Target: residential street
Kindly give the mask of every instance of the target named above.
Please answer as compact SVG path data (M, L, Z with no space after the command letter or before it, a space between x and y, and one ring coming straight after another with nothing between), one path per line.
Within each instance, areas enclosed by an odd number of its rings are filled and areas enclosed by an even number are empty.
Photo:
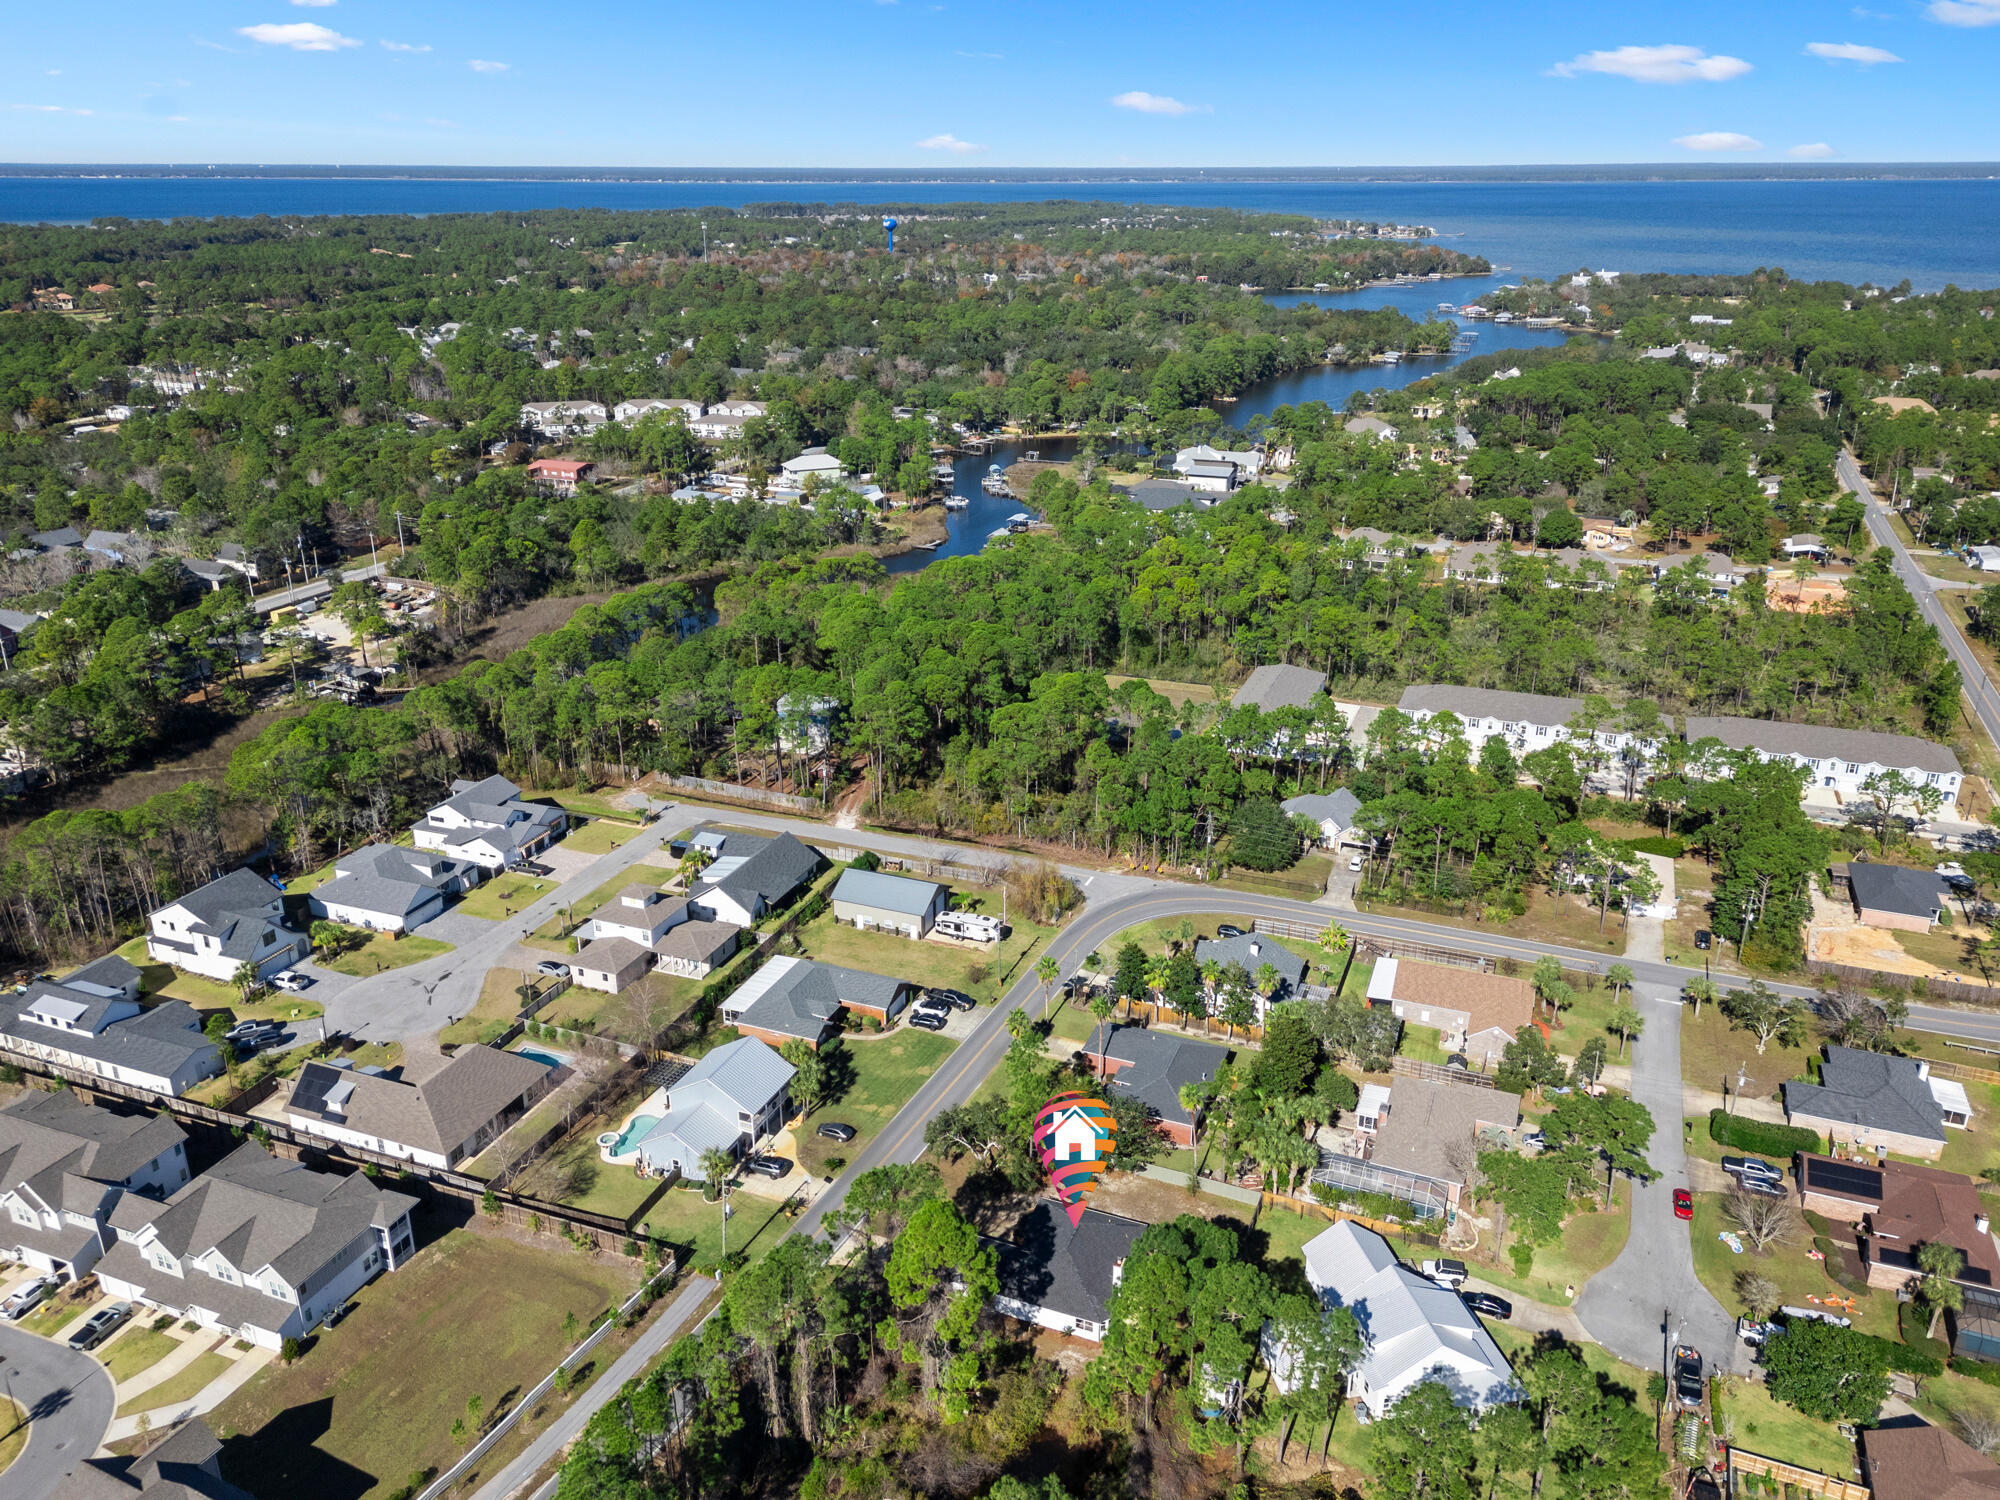
M9 1500L43 1500L55 1494L61 1482L95 1452L112 1420L114 1408L113 1386L105 1367L92 1357L10 1325L0 1324L0 1382L15 1401L27 1408L32 1425L26 1449L7 1470L2 1490Z

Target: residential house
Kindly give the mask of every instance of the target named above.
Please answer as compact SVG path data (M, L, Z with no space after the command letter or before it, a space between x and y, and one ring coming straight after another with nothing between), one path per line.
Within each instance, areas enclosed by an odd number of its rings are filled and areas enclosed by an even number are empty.
M1125 487L1124 494L1147 510L1164 513L1192 503L1204 507L1211 506L1214 502L1211 496L1189 484L1157 479L1144 479Z
M832 744L832 725L841 707L838 698L789 693L781 696L776 703L779 747L783 753L816 757L825 754Z
M1372 415L1364 415L1348 419L1344 425L1345 432L1359 436L1370 436L1379 442L1394 442L1398 436L1397 428L1380 418Z
M112 954L79 969L59 981L34 980L20 993L0 994L0 1045L30 1057L173 1096L223 1071L220 1049L203 1035L194 1009L177 999L143 1009L139 1003L140 975L132 965Z
M1347 843L1366 848L1372 841L1371 836L1355 822L1361 806L1360 799L1349 789L1342 787L1330 793L1297 795L1284 801L1280 808L1288 815L1307 818L1318 826L1320 840L1327 848L1336 849Z
M1363 542L1367 545L1359 560L1369 571L1382 571L1391 561L1424 555L1425 548L1404 537L1385 532L1376 527L1353 527L1339 535L1343 543Z
M222 1444L205 1421L196 1416L182 1423L135 1458L87 1459L59 1479L51 1500L255 1500L248 1492L221 1478L219 1460Z
M220 591L225 582L234 582L240 575L220 562L201 559L184 557L181 564L191 576L205 584L210 592Z
M308 937L283 925L283 893L266 878L240 867L150 913L146 945L150 959L226 983L232 982L241 966L248 963L261 978L305 959L311 954Z
M763 417L768 414L768 404L760 400L745 398L726 398L707 407L707 413L745 419Z
M1342 1220L1307 1242L1301 1251L1306 1281L1327 1308L1347 1308L1356 1316L1367 1345L1348 1377L1348 1397L1373 1420L1386 1416L1402 1396L1422 1381L1442 1383L1456 1405L1476 1413L1525 1399L1505 1355L1458 1294L1402 1264L1383 1236L1350 1220ZM1279 1391L1296 1389L1293 1357L1267 1324L1260 1351Z
M1917 1253L1925 1244L1940 1243L1956 1247L1964 1260L1956 1280L1988 1294L2000 1291L2000 1253L1976 1181L1958 1173L1891 1160L1870 1163L1803 1152L1798 1165L1801 1202L1808 1212L1855 1226L1855 1246L1871 1287L1901 1292L1922 1276Z
M985 1240L997 1253L998 1288L991 1303L1000 1314L1062 1334L1101 1343L1108 1326L1107 1305L1135 1243L1148 1226L1144 1222L1087 1207L1076 1223L1056 1204L1043 1199L1020 1218L1007 1238Z
M847 470L844 464L821 447L811 447L794 457L784 461L780 466L782 477L801 486L807 478L815 476L822 481L836 481L846 477Z
M850 868L842 873L831 891L833 919L859 928L899 933L918 940L928 934L938 915L949 908L949 888L938 883L872 871Z
M776 1133L790 1114L789 1085L797 1070L760 1037L746 1036L706 1053L681 1079L656 1091L640 1108L640 1116L657 1115L657 1121L636 1145L639 1169L655 1175L674 1173L693 1181L703 1181L702 1153L715 1148L736 1157L756 1149L767 1137Z
M1455 714L1474 756L1487 739L1500 737L1517 756L1564 741L1613 760L1645 755L1648 747L1632 732L1609 726L1590 731L1570 727L1573 720L1584 711L1583 699L1439 684L1420 684L1406 688L1399 701L1399 709L1421 725L1441 714Z
M522 801L520 788L503 776L493 775L476 782L460 778L451 782L451 796L431 809L411 830L417 848L445 853L493 872L508 868L533 857L556 842L568 828L568 816L562 808L546 803Z
M678 976L697 979L704 978L728 960L738 949L744 929L728 923L709 921L687 921L671 927L653 946L656 968Z
M746 1035L759 1038L775 1047L795 1038L815 1048L839 1025L844 1013L871 1018L886 1027L903 1009L911 987L908 981L792 956L783 956L768 961L722 1001L722 1019Z
M1213 962L1226 971L1233 967L1240 968L1248 978L1256 996L1258 1024L1262 1024L1272 1005L1301 997L1306 973L1306 962L1269 935L1254 932L1230 938L1198 938L1192 954L1198 966ZM1274 987L1267 996L1258 987L1259 974L1267 966L1276 972Z
M727 441L740 435L749 418L717 411L710 411L699 415L689 416L688 426L695 436L711 441Z
M1230 1054L1224 1047L1138 1026L1103 1023L1084 1046L1086 1067L1108 1081L1111 1087L1140 1099L1163 1131L1179 1146L1192 1147L1200 1116L1184 1107L1179 1094L1182 1087L1211 1081Z
M1326 682L1325 674L1307 668L1277 664L1256 667L1230 700L1232 709L1254 707L1265 713L1288 707L1306 708L1315 704Z
M1688 716L1683 734L1690 745L1713 738L1729 749L1751 751L1766 760L1782 760L1812 772L1809 789L1832 793L1837 798L1869 797L1862 787L1872 776L1898 770L1916 784L1936 788L1948 808L1957 801L1964 779L1958 758L1948 747L1907 735L1832 728L1761 719Z
M29 632L40 623L41 616L24 611L9 609L0 609L0 650L4 652L9 661Z
M1785 537L1781 544L1781 549L1787 558L1809 557L1823 563L1830 557L1830 549L1822 537L1816 534L1806 533Z
M1255 450L1221 450L1204 443L1178 450L1172 462L1172 472L1197 488L1210 489L1214 485L1202 483L1197 469L1227 470L1228 484L1221 492L1226 492L1238 485L1256 482L1266 464L1265 454Z
M482 876L478 866L434 851L373 843L336 859L333 876L309 892L309 909L315 917L372 930L397 933L412 931L444 912L449 899L474 887Z
M1366 992L1370 1006L1387 1005L1403 1023L1438 1029L1440 1045L1448 1052L1464 1054L1474 1066L1496 1064L1507 1045L1532 1022L1535 1000L1533 988L1526 981L1497 974L1392 956L1377 960Z
M0 1254L65 1282L87 1275L115 1237L108 1227L111 1208L122 1191L162 1196L183 1186L189 1174L185 1132L168 1115L156 1114L126 1116L82 1102L74 1093L64 1090L51 1093L29 1092L0 1111Z
M1182 482L1190 488L1204 493L1227 494L1234 490L1238 483L1238 470L1234 463L1222 461L1192 463L1179 470Z
M1972 1108L1963 1086L1932 1075L1929 1061L1828 1045L1817 1085L1795 1080L1782 1085L1787 1122L1826 1134L1833 1142L1880 1153L1886 1150L1936 1161L1944 1152L1946 1126L1969 1130Z
M704 408L700 403L682 398L642 398L619 402L612 409L612 419L621 423L634 422L653 415L678 413L690 421L702 416Z
M552 437L587 429L603 423L608 419L607 409L600 403L587 400L525 402L520 409L520 425L543 435Z
M417 1199L376 1187L364 1173L336 1176L276 1158L254 1143L247 1143L159 1204L128 1194L113 1209L112 1224L120 1237L99 1263L97 1273L105 1292L276 1351L286 1338L303 1337L377 1274L399 1267L415 1250L409 1215Z
M585 944L568 961L572 978L578 986L613 994L619 993L651 971L656 961L652 949L622 935L597 938Z
M1665 579L1668 574L1683 575L1690 571L1718 597L1727 597L1745 576L1729 558L1719 554L1704 551L1663 559L1652 563L1651 567L1655 582Z
M1367 1159L1376 1164L1427 1178L1444 1185L1447 1203L1455 1210L1470 1178L1479 1148L1509 1144L1521 1121L1519 1095L1466 1083L1448 1083L1398 1075L1391 1083L1387 1104L1381 1109Z
M1860 1473L1874 1500L2000 1500L2000 1466L1948 1429L1925 1422L1921 1417L1911 1415L1892 1418L1861 1430Z
M693 912L709 920L728 922L743 928L752 926L767 913L786 902L811 881L825 861L817 851L787 832L768 838L730 832L721 843L719 856L703 870L688 898Z
M406 1042L404 1062L395 1074L373 1067L356 1069L345 1061L309 1061L296 1075L286 1107L287 1120L294 1129L331 1141L441 1169L452 1169L475 1156L525 1114L552 1086L555 1067L534 1057L481 1045L465 1045L447 1059L435 1045Z
M83 534L73 527L65 526L32 534L29 539L38 548L48 551L62 551L80 549L83 544Z
M569 459L538 459L528 463L527 474L528 480L552 494L564 497L573 496L581 484L587 481L596 466L592 461Z
M632 883L623 888L609 901L595 911L589 920L589 938L622 938L650 951L668 931L690 919L687 901L668 897L663 891L641 883Z
M1863 925L1928 933L1948 910L1949 890L1944 878L1931 871L1869 863L1853 863L1847 866L1849 895Z
M1971 566L1980 571L2000 571L2000 546L1980 545L1966 548L1966 557Z
M216 549L216 562L254 582L261 578L260 565L256 557L239 544L226 542Z

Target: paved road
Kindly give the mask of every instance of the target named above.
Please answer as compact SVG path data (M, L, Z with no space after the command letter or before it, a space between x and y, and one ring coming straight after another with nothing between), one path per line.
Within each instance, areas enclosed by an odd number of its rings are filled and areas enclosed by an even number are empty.
M1837 459L1837 474L1843 485L1863 499L1868 530L1877 543L1893 550L1896 574L1915 597L1924 620L1937 628L1949 652L1960 667L1966 699L1991 738L2000 745L2000 695L1937 595L1940 583L1922 570L1890 525L1888 513L1862 473L1852 452L1844 448Z
M1649 1023L1634 1044L1631 1095L1651 1111L1657 1126L1647 1157L1659 1175L1651 1184L1634 1184L1632 1223L1626 1246L1615 1261L1586 1285L1574 1308L1586 1329L1606 1348L1641 1369L1664 1369L1666 1340L1677 1331L1713 1365L1731 1368L1738 1348L1732 1318L1694 1275L1689 1234L1691 1226L1673 1217L1671 1191L1689 1185L1681 1126L1682 1092L1678 990L1642 983L1634 987Z
M103 1366L91 1357L9 1325L0 1325L0 1382L13 1399L28 1408L32 1425L27 1449L8 1468L0 1491L11 1500L45 1500L95 1452L112 1420L115 1405L112 1381Z
M692 1276L684 1283L670 1304L644 1329L632 1345L566 1411L537 1436L517 1458L475 1491L471 1500L504 1500L552 1462L582 1431L596 1411L617 1394L626 1382L638 1376L689 1326L698 1308L717 1288L717 1282L705 1276ZM553 1480L546 1488L553 1491Z

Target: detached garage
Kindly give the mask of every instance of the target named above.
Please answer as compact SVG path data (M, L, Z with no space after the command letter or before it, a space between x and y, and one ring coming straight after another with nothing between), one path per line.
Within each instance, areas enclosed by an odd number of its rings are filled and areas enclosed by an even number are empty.
M831 894L834 920L861 928L897 932L912 939L927 935L939 915L948 908L949 889L941 884L882 873L850 868L842 873Z

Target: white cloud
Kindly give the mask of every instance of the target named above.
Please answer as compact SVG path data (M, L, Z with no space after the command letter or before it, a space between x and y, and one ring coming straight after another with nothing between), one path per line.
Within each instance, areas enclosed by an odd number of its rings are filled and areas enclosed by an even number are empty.
M1813 42L1808 44L1805 50L1808 54L1830 61L1849 61L1866 66L1884 63L1903 62L1901 57L1882 48L1862 44Z
M934 150L960 154L974 153L985 150L984 146L961 140L948 133L942 133L914 143L919 149Z
M428 53L433 49L427 44L411 44L382 39L379 44L383 49L399 53Z
M10 106L14 110L19 111L80 116L89 116L93 114L92 110L85 108L74 108L60 106L16 103Z
M1173 97L1134 90L1115 96L1109 102L1115 107L1143 113L1178 116L1198 112L1206 112L1208 107L1187 104Z
M1704 132L1676 138L1674 144L1693 151L1749 151L1762 149L1762 143L1754 138L1740 133L1719 132Z
M1809 159L1821 159L1833 157L1837 154L1835 150L1830 144L1823 142L1798 145L1788 148L1786 154L1794 158Z
M60 76L62 70L58 69L44 69L44 76Z
M468 61L467 66L473 71L484 74L495 74L509 71L510 65L505 62L481 59L473 59Z
M281 24L267 23L238 28L236 33L261 44L287 47L296 51L329 52L362 45L358 40L346 37L322 25L302 22Z
M1946 25L1975 28L2000 24L2000 0L1933 0L1926 11L1932 19Z
M1752 65L1738 57L1708 54L1698 47L1665 43L1655 46L1628 46L1585 53L1566 63L1559 63L1549 70L1553 76L1573 77L1580 73L1601 73L1649 83L1683 84L1698 81L1721 82L1752 72Z

